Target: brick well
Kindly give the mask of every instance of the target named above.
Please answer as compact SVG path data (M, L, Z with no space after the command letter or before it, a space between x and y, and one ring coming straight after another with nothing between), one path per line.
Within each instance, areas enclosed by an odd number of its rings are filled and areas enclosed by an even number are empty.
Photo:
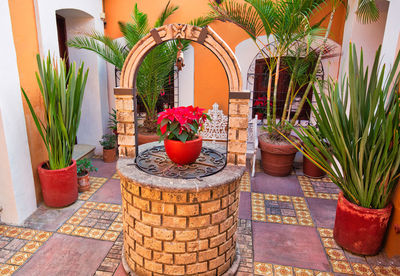
M239 259L236 254L236 232L238 220L239 183L245 168L236 166L228 166L216 174L204 178L200 181L195 179L177 179L165 178L148 174L139 170L136 166L132 165L133 159L126 159L120 158L117 167L121 180L123 207L124 235L124 257L125 269L139 275L229 275L233 274L231 266L235 267Z

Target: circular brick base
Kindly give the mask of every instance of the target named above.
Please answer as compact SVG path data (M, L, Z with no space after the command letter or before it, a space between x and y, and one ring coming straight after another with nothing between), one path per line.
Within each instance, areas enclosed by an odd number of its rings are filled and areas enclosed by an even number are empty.
M228 166L218 173L200 180L193 179L189 180L164 178L147 174L134 167L132 159L119 159L117 167L121 180L123 208L124 232L124 243L123 256L125 270L133 272L137 275L191 275L195 274L206 275L233 275L238 268L239 256L236 252L236 237L239 197L239 182L245 168L234 166Z
M236 255L234 261L231 266L222 276L235 276L239 268L241 259L240 254L240 252L236 246ZM122 266L126 273L130 276L136 276L139 274L134 273L130 268L125 258L124 249L122 253L121 260Z

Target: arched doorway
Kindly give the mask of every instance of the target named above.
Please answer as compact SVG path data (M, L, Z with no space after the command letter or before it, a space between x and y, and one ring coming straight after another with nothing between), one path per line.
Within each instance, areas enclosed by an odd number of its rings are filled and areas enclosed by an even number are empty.
M228 79L229 87L229 118L228 141L227 163L235 165L245 165L246 161L246 146L247 134L249 93L242 91L242 79L239 65L232 51L226 43L209 27L202 28L185 24L169 24L153 30L140 41L136 45L129 54L125 62L121 75L120 87L116 88L114 92L116 99L117 117L119 122L118 129L118 143L121 156L125 156L134 157L138 149L135 137L136 129L135 124L136 120L134 111L136 107L136 75L141 63L150 50L160 44L175 39L184 39L199 43L207 48L219 59L225 70ZM246 135L238 135L243 132Z

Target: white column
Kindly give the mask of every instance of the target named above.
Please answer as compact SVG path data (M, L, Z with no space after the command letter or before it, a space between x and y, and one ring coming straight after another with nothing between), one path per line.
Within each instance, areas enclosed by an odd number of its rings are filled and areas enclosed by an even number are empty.
M377 2L378 7L380 10L380 19L376 22L365 24L361 23L357 18L356 12L358 0L348 0L348 15L345 23L342 46L342 54L340 75L343 76L343 74L347 72L348 64L349 43L351 42L356 45L358 54L360 53L360 49L363 48L364 58L364 64L372 67L376 51L381 44L382 44L386 22L388 7L388 1L381 1ZM398 1L396 0L392 2Z
M195 66L194 57L194 49L190 44L188 48L184 53L184 61L185 65L179 73L179 106L187 106L194 105L194 70Z
M1 78L0 101L0 205L3 210L1 214L1 221L12 224L21 224L32 212L36 210L36 200L29 148L22 102L16 55L14 44L9 10L8 1L0 1L0 23L2 30L2 42L0 45L0 74Z
M400 0L390 0L389 7L387 15L387 19L385 29L382 46L382 60L386 65L388 70L393 63L396 57L398 49L398 45L400 37L400 18L399 14L400 10Z

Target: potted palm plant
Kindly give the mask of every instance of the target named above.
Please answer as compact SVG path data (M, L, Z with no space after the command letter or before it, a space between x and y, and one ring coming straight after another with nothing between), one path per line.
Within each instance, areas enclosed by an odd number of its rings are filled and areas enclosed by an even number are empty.
M325 34L319 47L313 51L309 45L320 31L319 27L322 21L314 25L310 24L309 17L327 0L295 0L281 1L267 0L263 1L255 0L245 0L245 3L239 3L234 0L226 0L222 4L210 3L217 19L233 22L247 32L259 49L267 67L267 91L266 96L267 102L266 106L267 132L259 137L259 146L261 150L263 168L266 173L277 176L284 176L289 174L292 168L293 162L297 149L285 140L279 133L290 135L290 121L293 125L297 121L308 98L323 55L326 49L327 39L331 28L334 15L340 1L334 0L327 28ZM277 102L278 90L283 89L279 86L279 76L283 69L288 71L290 80L286 93L285 100L282 112L278 115ZM304 87L304 92L295 111L293 105L294 99ZM268 42L264 43L258 37L265 34ZM296 140L293 136L291 140Z
M339 245L352 252L364 255L373 255L377 253L381 246L392 210L391 195L399 179L400 166L400 103L398 91L400 76L398 72L398 67L400 60L400 52L391 68L380 67L380 47L377 52L374 63L370 71L364 67L362 50L358 60L355 45L350 45L348 77L341 82L334 83L330 81L327 85L327 92L316 96L317 106L313 109L319 129L319 133L329 143L322 143L318 134L313 129L299 128L292 128L304 142L303 153L315 164L325 171L331 179L341 190L338 201L334 230L334 238ZM320 83L320 91L324 88Z
M90 159L84 158L85 159L78 160L77 162L77 166L78 186L78 191L80 192L84 192L90 190L90 184L89 173L93 171L97 171L98 169L94 167Z
M39 165L38 172L45 204L50 207L64 207L69 205L76 201L78 196L76 162L72 158L73 147L74 147L81 114L81 108L88 72L88 70L84 71L84 66L82 63L76 70L76 64L72 63L67 73L65 61L61 58L57 62L53 63L50 55L43 60L37 55L38 72L36 72L37 81L43 98L44 110L44 116L41 120L36 113L27 95L22 88L22 92L27 103L37 128L47 150L49 160Z
M157 105L165 84L168 80L170 74L174 67L178 51L177 43L174 40L157 46L145 57L139 69L137 76L137 94L146 111L146 116L142 127L139 128L138 139L140 144L159 140L156 134L157 122ZM135 44L150 32L151 28L156 28L164 25L166 21L178 8L168 2L164 9L155 22L154 26L150 27L147 15L139 10L136 3L132 16L132 22L124 23L119 21L119 27L125 39L126 45L122 44L103 34L96 32L82 36L78 36L70 40L67 44L71 47L90 50L98 54L108 62L114 65L118 70L122 70L123 65L128 54ZM191 25L204 26L211 22L212 18L206 17L199 17L191 22ZM190 44L186 41L182 41L184 49Z
M103 161L106 163L111 163L115 161L116 159L116 152L117 154L116 145L116 136L113 134L106 134L102 136L102 140L100 141L99 142L103 148Z
M172 161L180 165L186 165L195 162L200 154L202 146L202 137L197 134L199 130L207 119L210 120L209 114L204 113L204 109L196 107L190 106L187 107L179 107L167 109L159 114L157 132L160 137L160 141L164 140L164 144L167 155Z

